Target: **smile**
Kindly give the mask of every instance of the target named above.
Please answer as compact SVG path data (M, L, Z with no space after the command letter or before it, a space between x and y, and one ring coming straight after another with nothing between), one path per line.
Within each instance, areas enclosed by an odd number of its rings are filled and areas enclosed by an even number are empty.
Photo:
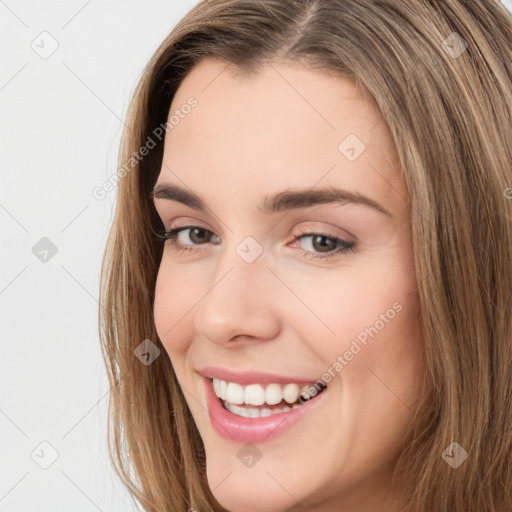
M235 380L236 375L224 375L227 380L203 375L204 389L210 422L214 430L223 438L231 441L247 443L259 443L271 440L302 420L307 421L326 399L327 389L326 384L310 381L284 382L283 378L276 379L271 376L258 379L255 374L243 376ZM313 386L317 391L313 396L308 396ZM281 382L272 382L277 379Z

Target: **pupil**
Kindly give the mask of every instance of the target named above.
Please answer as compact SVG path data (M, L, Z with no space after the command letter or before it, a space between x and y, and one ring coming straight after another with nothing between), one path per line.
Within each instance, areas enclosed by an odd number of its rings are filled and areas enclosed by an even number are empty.
M319 248L323 249L327 248L328 249L335 249L336 242L327 237L322 235L319 235L313 239L313 244L316 245L315 243L318 239L323 241L323 243L320 243ZM330 242L326 244L324 240L331 240ZM327 251L319 251L322 252L329 252Z
M191 239L197 242L200 242L204 240L201 240L201 236L199 236L199 239L194 240L196 237L194 236L198 233L202 234L203 236L204 237L206 233L206 230L202 228L194 228L191 233L190 237Z

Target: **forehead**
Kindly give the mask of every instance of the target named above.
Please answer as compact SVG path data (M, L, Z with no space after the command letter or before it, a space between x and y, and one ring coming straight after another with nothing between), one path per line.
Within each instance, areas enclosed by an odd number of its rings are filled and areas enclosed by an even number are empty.
M377 106L363 96L352 81L330 73L311 69L299 63L275 63L262 65L257 72L247 76L237 72L234 65L215 60L205 60L191 70L176 92L169 111L169 117L178 113L192 96L198 103L187 115L183 114L166 136L161 178L172 180L174 173L190 187L213 195L236 189L240 200L286 187L341 186L347 189L372 194L392 210L398 208L407 194L398 172L399 163L393 140Z

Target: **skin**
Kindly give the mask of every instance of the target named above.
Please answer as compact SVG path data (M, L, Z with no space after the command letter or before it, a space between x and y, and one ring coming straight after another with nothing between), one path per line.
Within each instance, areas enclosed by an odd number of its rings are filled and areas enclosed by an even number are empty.
M162 168L157 183L170 182L194 190L210 208L206 214L172 200L155 199L155 206L166 228L193 224L212 232L194 237L192 230L182 230L177 242L194 250L178 253L167 241L157 278L154 311L157 332L169 355L206 449L208 482L216 499L230 512L268 512L395 511L389 482L392 466L413 410L425 370L409 215L409 198L391 135L376 105L366 100L350 80L294 62L269 63L247 78L235 73L236 67L210 59L196 66L182 83L173 100L170 113L194 96L199 104L166 135ZM255 370L314 379L322 376L365 328L373 325L396 302L403 307L355 356L330 380L323 405L275 439L257 445L262 457L252 468L245 467L236 456L243 444L221 438L211 426L199 368L208 364L240 370ZM262 196L291 188L317 188L331 185L366 195L390 211L392 218L365 205L332 203L267 215L255 209ZM334 237L356 242L356 250L323 260L310 258L307 254L324 254L320 245L304 234L320 230ZM249 235L260 243L263 253L250 265L240 257L235 248ZM349 161L337 147L352 132L367 146L355 161Z

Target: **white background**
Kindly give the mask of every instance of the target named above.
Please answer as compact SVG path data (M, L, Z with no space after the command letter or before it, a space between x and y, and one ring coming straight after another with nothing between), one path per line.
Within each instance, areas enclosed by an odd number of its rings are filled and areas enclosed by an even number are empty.
M0 225L2 231L0 273L1 348L0 363L0 512L59 512L130 511L136 509L110 467L106 446L106 412L108 387L98 341L97 318L100 262L113 212L115 190L101 201L94 198L91 191L115 172L117 151L127 105L140 73L157 46L197 0L149 1L82 0L57 2L0 0ZM42 237L48 237L58 250L43 263L31 249ZM48 442L59 455L46 470L39 466L52 462L52 448L39 443ZM31 46L41 53L58 44L57 50L47 58L42 58ZM505 0L506 5L512 10L512 0Z
M0 368L0 512L116 512L136 510L110 467L106 446L106 413L108 384L100 352L97 330L99 275L102 254L113 213L115 191L99 202L91 192L116 170L117 151L128 101L144 66L161 41L196 1L100 1L20 2L0 0L0 225L2 234L0 272L1 349ZM43 470L30 456L43 440L49 442L60 455L51 466ZM32 248L42 237L50 238L58 252L44 264L32 252ZM44 60L31 48L31 44L51 48L51 40L37 37L45 30L58 42L58 49ZM42 446L34 455L37 461L51 460L51 450Z

